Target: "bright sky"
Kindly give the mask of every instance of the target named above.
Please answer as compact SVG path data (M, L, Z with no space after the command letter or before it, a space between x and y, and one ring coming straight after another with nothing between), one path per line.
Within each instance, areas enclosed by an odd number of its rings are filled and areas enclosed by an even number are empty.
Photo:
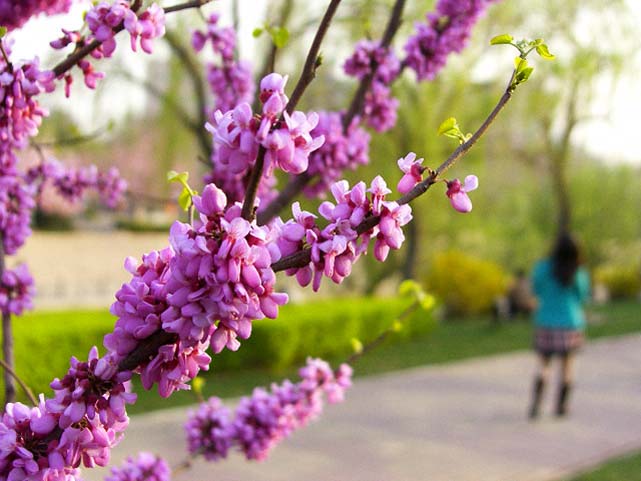
M638 126L641 109L641 90L638 86L637 72L641 67L641 51L637 51L635 58L625 62L630 65L614 91L605 78L604 87L595 100L592 109L599 119L584 124L575 134L574 142L583 146L607 161L616 162L620 161L641 164L641 144L638 140ZM96 103L93 94L81 85L81 80L78 76L70 101L59 96L48 99L51 106L61 106L70 110L83 124L91 126L89 131L107 123L108 118L117 119L131 110L139 111L145 108L147 100L143 92L132 87L130 83L114 81L111 91L119 92L119 98L115 99L111 95L101 95ZM32 21L15 37L14 58L27 58L37 53L46 60L49 51L48 41L57 37L61 25L71 28L77 27L86 5L79 5L68 15L63 17L39 19ZM240 0L242 22L241 43L244 58L251 58L252 41L251 32L255 26L259 25L265 13L265 3L252 0ZM126 42L122 42L118 50L124 66L139 77L145 76L146 60L143 53L130 53ZM628 0L637 25L641 23L641 2L637 0ZM230 21L230 12L222 8L223 19L226 24ZM168 55L159 41L159 55ZM215 8L220 11L221 7L217 4Z

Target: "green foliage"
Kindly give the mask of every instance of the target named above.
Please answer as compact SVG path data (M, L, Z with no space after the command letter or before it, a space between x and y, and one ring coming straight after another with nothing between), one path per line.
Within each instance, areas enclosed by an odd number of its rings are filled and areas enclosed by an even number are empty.
M288 42L290 37L290 33L288 29L284 27L276 27L268 25L263 26L255 28L252 32L252 37L257 38L261 36L263 32L267 32L271 39L273 44L278 48L284 48Z
M279 319L255 321L252 336L243 342L238 352L226 351L215 357L211 368L217 372L240 368L263 368L280 372L287 368L300 363L308 356L318 356L335 359L345 357L353 352L353 339L358 339L363 343L367 343L393 324L398 315L410 305L413 301L401 299L348 298L319 301L298 305L287 305L282 308ZM97 345L103 354L102 341L104 335L112 330L115 320L106 310L91 311L65 311L29 314L14 319L16 371L35 393L51 394L49 384L54 378L62 376L67 372L71 355L84 360L91 346ZM402 329L391 337L391 343L426 333L435 326L431 308L430 312L419 310L405 322ZM45 363L34 359L35 353L41 353Z
M188 172L177 172L172 170L167 173L167 182L175 182L181 184L183 187L183 189L179 195L178 199L178 203L184 211L188 211L192 204L192 196L197 195L197 191L191 189L188 183L189 176Z
M425 280L427 288L431 292L445 304L448 314L467 315L486 313L490 311L496 298L504 294L508 285L508 276L498 264L469 255L457 250L449 250L437 254L427 275Z
M461 145L464 143L473 135L471 133L463 134L459 126L457 121L455 117L450 117L441 123L438 129L438 135L443 135L452 138L457 139Z
M594 272L594 281L604 285L608 290L611 297L617 299L638 297L641 292L641 269L637 266L629 264L603 264L597 267Z
M413 301L401 299L355 298L342 298L284 306L278 319L255 321L251 338L244 342L238 353L225 352L215 358L216 369L258 366L269 369L282 370L290 366L299 364L308 356L317 356L325 358L338 358L345 357L353 352L358 343L366 344L393 325L394 321ZM403 324L403 328L391 337L397 341L427 332L434 327L433 308L428 311L418 310Z
M15 366L16 372L36 394L42 392L47 395L52 394L48 384L55 378L63 376L69 368L69 360L71 356L85 359L92 345L102 346L102 337L113 328L114 318L106 311L71 311L36 313L29 313L13 319Z
M641 450L637 452L613 459L604 463L590 471L571 478L567 481L619 481L621 480L634 481L639 479L639 473L641 473Z

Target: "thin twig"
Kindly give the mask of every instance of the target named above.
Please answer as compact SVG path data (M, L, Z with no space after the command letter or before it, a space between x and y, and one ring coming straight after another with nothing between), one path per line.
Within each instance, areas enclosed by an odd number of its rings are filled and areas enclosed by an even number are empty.
M11 321L11 314L7 309L3 309L1 314L2 320L2 352L4 361L10 368L14 365L13 342L13 337ZM15 395L16 393L14 379L10 374L8 369L4 371L5 396L5 404L15 401ZM4 247L4 241L2 233L0 231L0 278L1 280L6 268L6 253Z
M487 130L504 107L511 98L513 93L512 79L514 78L515 72L514 71L507 87L497 104L479 128L474 133L470 139L461 145L434 171L425 179L419 183L409 192L396 201L400 204L406 204L423 194L435 183L439 180L439 177L453 165L458 160L471 149ZM308 247L302 250L283 258L272 264L272 269L276 272L285 270L291 268L299 268L308 265L311 260L311 249ZM380 221L380 217L376 216L371 216L364 219L356 228L356 232L360 234L376 226Z
M167 30L164 37L167 42L174 53L186 69L192 83L196 99L196 108L198 109L196 122L200 128L195 131L202 151L206 158L210 158L212 153L212 145L211 138L207 133L204 127L207 121L206 111L207 103L205 85L201 74L201 70L188 50L182 44L173 32Z
M252 221L255 216L255 212L254 205L259 184L263 174L265 154L266 154L266 149L261 145L258 152L256 161L252 169L249 179L245 195L245 199L242 207L241 216L245 219Z
M265 224L275 216L297 196L314 177L307 174L302 174L291 179L285 187L271 203L258 215L258 224ZM363 79L353 97L347 112L342 121L343 133L347 133L352 121L356 115L360 114L363 108L365 95L369 90L378 66L377 62L372 58L372 65L370 73ZM383 35L381 39L380 46L387 48L389 47L401 24L402 14L405 6L406 0L397 0L390 15Z
M300 100L304 92L308 86L315 77L315 73L318 66L320 47L334 15L341 1L342 0L332 0L329 5L322 19L309 51L301 74L287 105L285 109L290 115Z
M378 68L378 62L372 58L370 71L361 82L343 119L343 132L346 133L354 117L362 112L364 104L365 97L370 88ZM380 43L380 47L387 48L390 46L393 39L401 24L402 15L405 5L405 0L397 0L394 6L382 38Z
M193 0L184 3L164 8L165 14L172 13L188 9L195 8L199 8L214 0Z
M332 0L329 5L321 21L307 56L302 72L291 96L284 110L291 115L307 87L315 77L315 71L319 64L319 59L318 54L323 40L341 0ZM242 217L248 220L253 220L255 216L255 212L254 205L259 183L263 175L265 148L260 146L256 161L250 175L242 208Z
M101 46L102 42L95 40L77 49L52 69L56 77L60 77L93 51ZM165 14L176 12L192 8L198 8L213 0L195 0L168 7L164 9ZM142 5L142 0L135 0L130 9L137 12ZM124 24L114 28L114 35L124 30Z
M345 362L346 363L351 365L360 358L380 345L393 333L397 330L395 325L392 325L383 331L373 340L364 346L360 351L356 352L349 356ZM416 301L403 311L396 320L402 323L404 321L420 306L420 301Z
M0 359L0 366L16 380L34 406L38 406L38 402L32 391L28 386L6 362L2 359Z

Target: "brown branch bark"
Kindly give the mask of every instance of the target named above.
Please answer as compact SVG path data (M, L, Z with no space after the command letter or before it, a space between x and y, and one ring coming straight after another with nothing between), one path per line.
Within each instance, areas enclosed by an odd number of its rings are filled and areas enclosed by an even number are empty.
M173 52L183 65L191 81L196 99L196 107L198 111L196 115L196 123L199 127L195 132L202 152L205 158L210 159L212 152L212 142L210 137L204 127L207 121L206 112L207 101L206 100L206 91L200 68L194 60L191 54L178 39L176 35L171 31L167 30L164 37Z
M318 56L322 42L341 0L331 0L331 1L322 19L309 51L301 74L287 105L285 109L290 115L300 100L305 90L315 77L316 70L319 65L318 60Z
M100 46L103 43L97 40L93 40L93 41L76 50L55 66L52 70L57 77L59 77L75 66L78 62ZM192 8L198 8L213 0L194 0L168 7L164 9L165 14L176 12ZM142 0L136 0L131 4L131 9L136 12L142 7ZM114 29L114 33L116 34L124 30L124 25L121 25Z
M479 128L474 133L470 139L461 145L434 171L425 179L419 183L409 192L396 201L401 205L406 204L425 193L431 186L439 180L440 176L473 147L487 130L511 98L513 91L511 78L507 88L494 108ZM290 268L298 268L306 266L311 261L311 250L307 248L281 259L272 265L275 272L286 270ZM358 234L365 232L379 224L380 218L376 216L369 216L362 221L355 229Z
M28 398L34 406L38 406L38 402L32 391L24 381L20 378L12 367L4 360L0 358L0 365L5 371L5 372L11 374L12 378L16 380L23 390Z
M5 391L5 404L15 401L15 396L16 392L14 379L9 371L14 365L13 341L13 337L11 319L11 315L8 310L2 310L2 349L4 362L10 369L5 369L3 376ZM4 248L4 243L2 234L0 232L0 280L6 268L6 254Z
M298 176L291 179L285 187L271 203L259 214L258 223L265 224L275 216L297 196L314 177L306 174L305 177ZM343 131L346 132L355 116L362 111L364 98L372 83L376 70L378 66L376 62L372 62L372 71L361 82L353 97L343 121ZM384 47L389 47L401 24L402 15L406 1L404 0L397 0L390 15L385 31L381 39L380 45Z

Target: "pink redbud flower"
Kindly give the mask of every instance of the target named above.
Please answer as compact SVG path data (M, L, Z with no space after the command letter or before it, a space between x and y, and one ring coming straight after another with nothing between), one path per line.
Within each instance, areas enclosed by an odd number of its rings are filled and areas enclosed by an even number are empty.
M260 92L259 97L262 103L266 103L275 93L279 97L283 105L287 105L288 98L285 94L284 89L288 79L288 76L283 76L276 73L271 73L262 79L260 83Z
M398 166L405 175L402 177L397 186L397 190L402 194L406 194L418 183L422 180L422 174L426 168L421 165L424 159L422 158L416 160L416 153L410 152L404 158L400 158L397 162Z
M478 178L474 175L468 175L465 179L463 186L458 178L447 183L448 190L447 190L446 194L450 199L452 206L458 211L464 213L470 212L472 209L472 203L467 194L467 193L478 188Z

